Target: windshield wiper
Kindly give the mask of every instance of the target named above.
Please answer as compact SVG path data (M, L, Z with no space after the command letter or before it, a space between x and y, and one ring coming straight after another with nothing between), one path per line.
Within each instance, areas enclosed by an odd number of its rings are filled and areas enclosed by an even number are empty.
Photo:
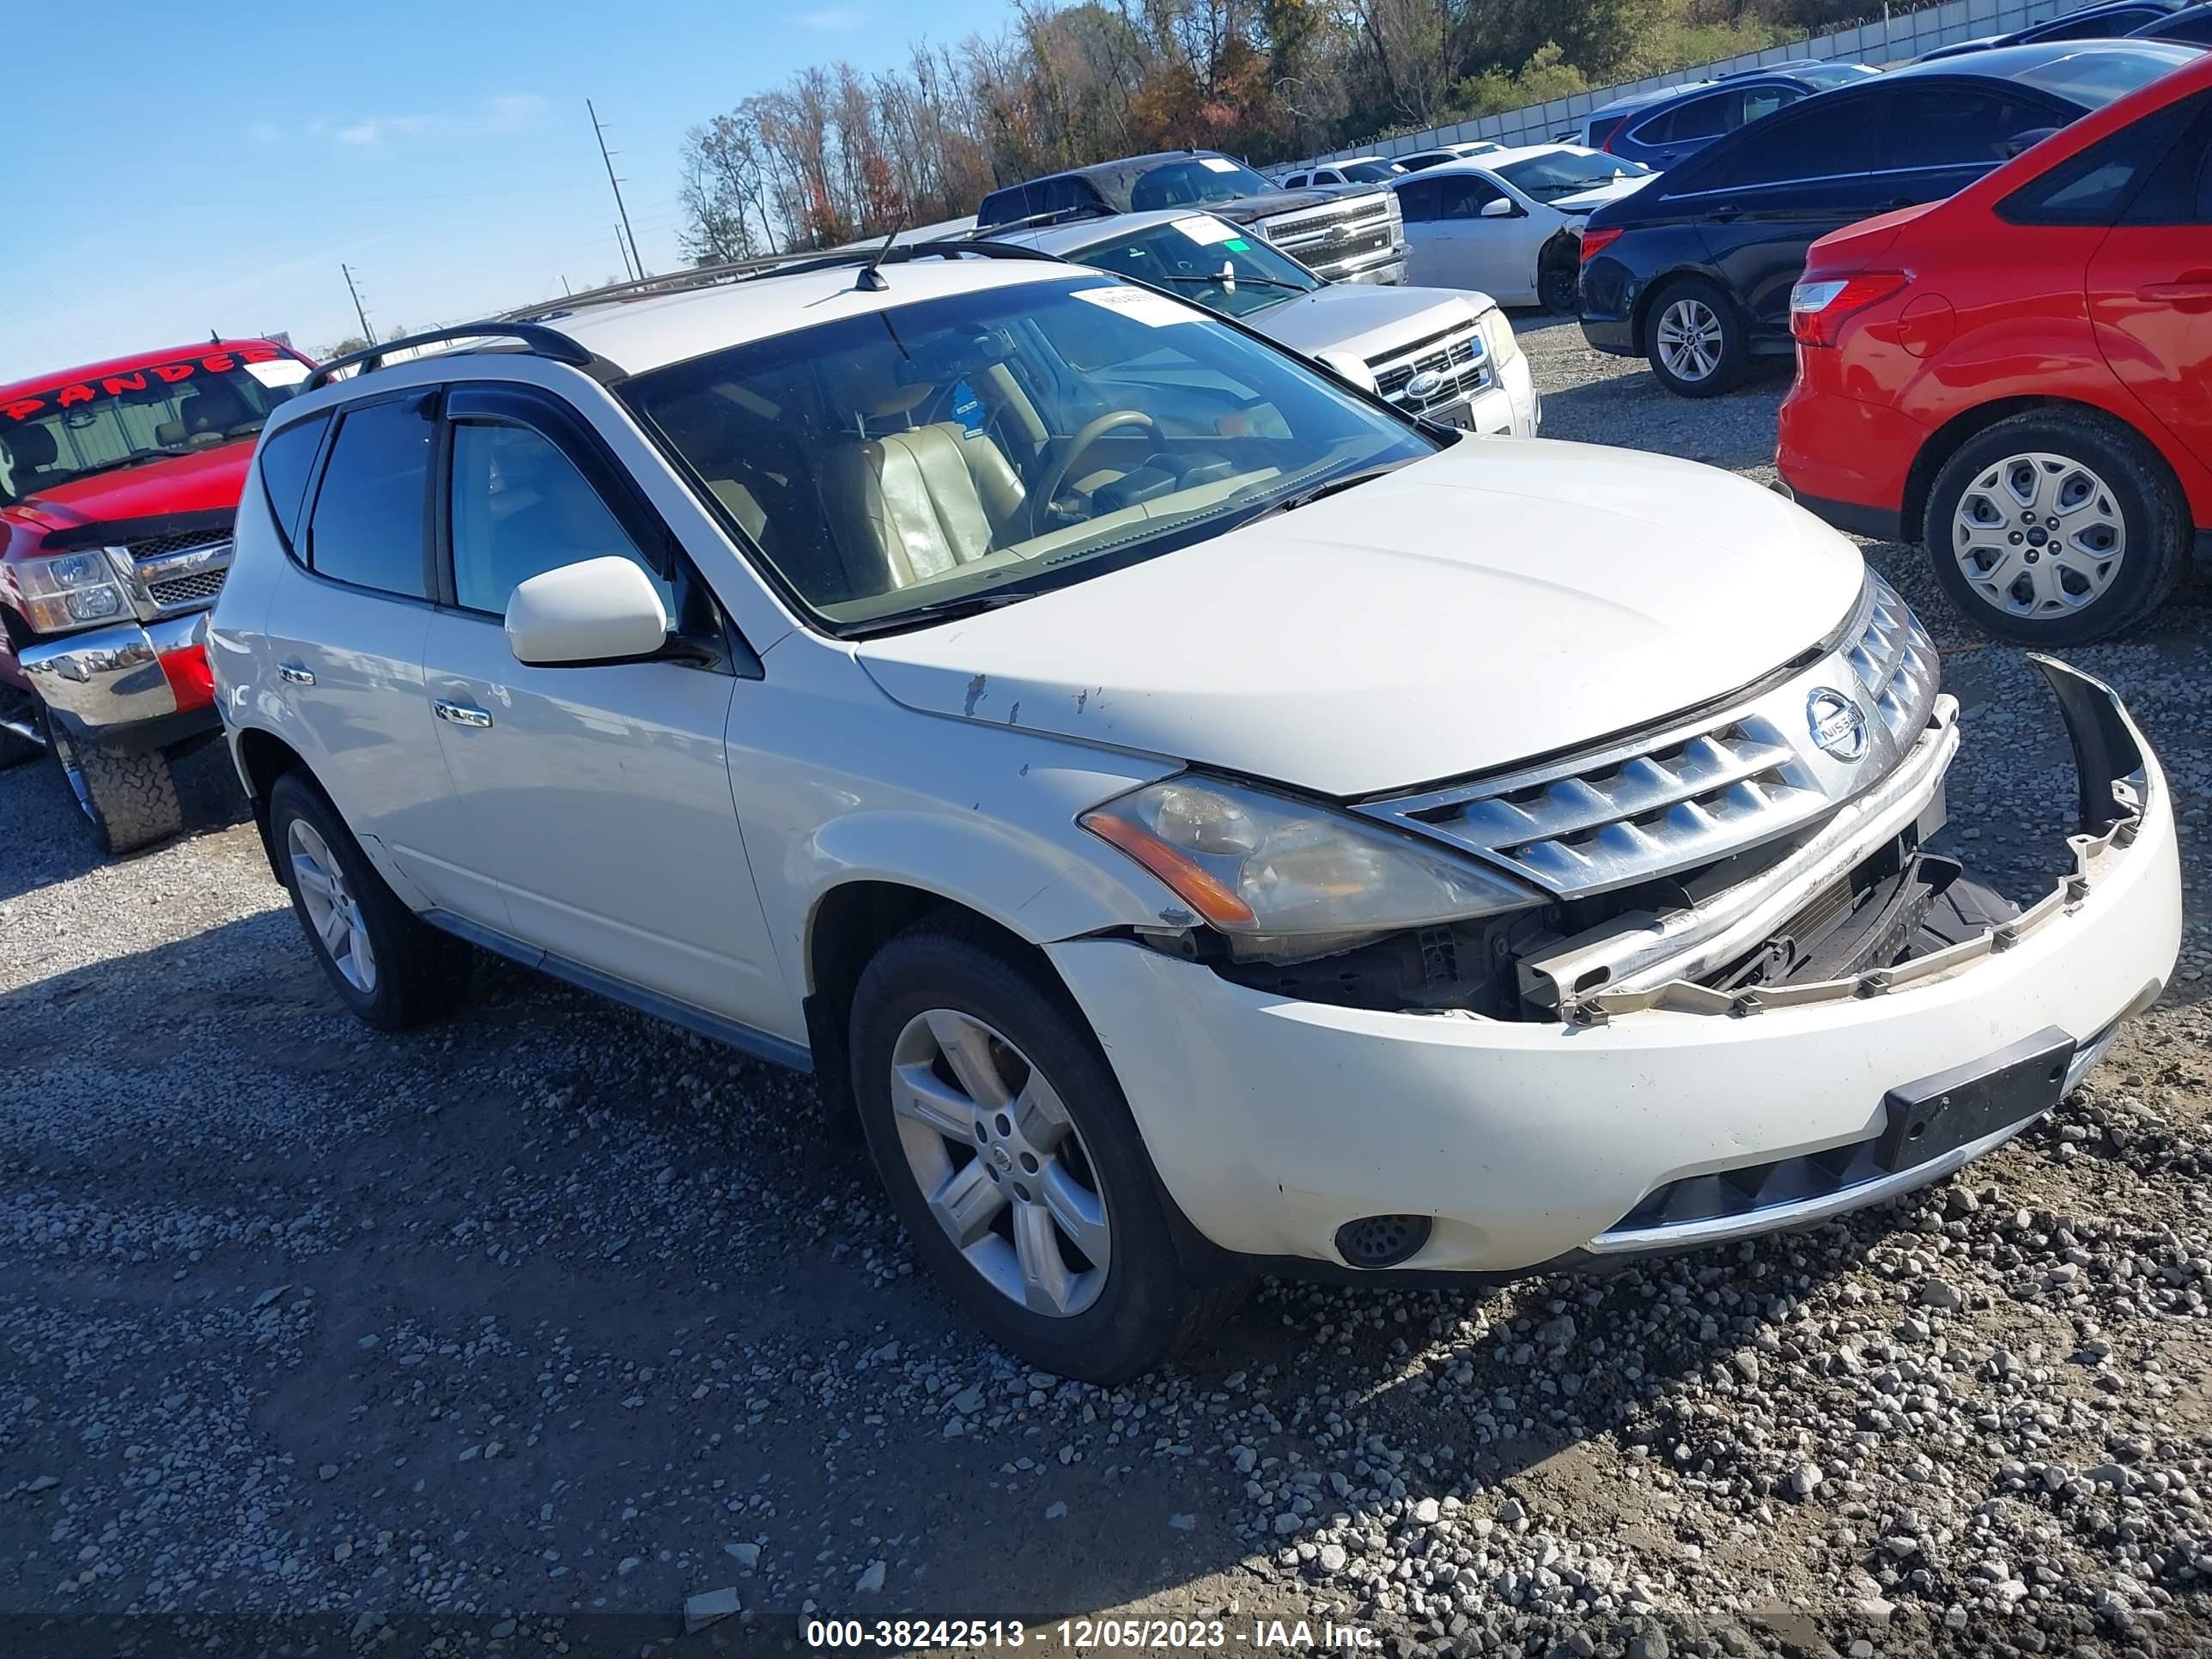
M1391 473L1411 463L1407 459L1357 469L1336 476L1269 503L1244 521L1249 524L1313 504L1330 495Z
M1164 282L1228 287L1249 286L1279 289L1297 293L1305 293L1314 291L1291 282L1259 276L1164 273L1157 279Z
M188 452L182 450L152 449L135 452L111 461L95 464L76 470L71 480L96 476L155 461L175 458Z
M921 605L891 614L842 625L838 630L843 637L856 638L996 610L1036 596L1034 590L1000 590L975 593Z

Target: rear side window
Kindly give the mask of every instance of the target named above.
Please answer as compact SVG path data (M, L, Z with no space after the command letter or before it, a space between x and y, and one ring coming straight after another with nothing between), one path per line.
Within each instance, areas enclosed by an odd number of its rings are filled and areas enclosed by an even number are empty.
M312 466L330 421L327 416L298 422L269 436L260 447L258 468L269 507L282 538L289 549L292 544Z
M1702 151L1686 166L1670 172L1662 182L1669 197L1786 182L1854 175L1871 170L1876 155L1872 130L1877 112L1865 98L1815 99L1760 124L1756 131Z
M2153 155L2145 164L2152 169L2142 189L2126 204L2120 222L2134 225L2212 225L2212 94L2200 94L2162 114L2185 116L2167 130L2168 143L2162 155ZM2137 128L2154 124L2138 121Z
M2013 140L2021 134L2064 124L2047 105L2000 90L1978 86L1936 83L1901 88L1889 101L1882 167L1887 170L1994 166L2010 158Z
M1613 133L1617 131L1627 118L1626 115L1591 118L1588 125L1586 147L1602 149Z
M1632 135L1638 143L1654 144L1686 142L1717 137L1728 129L1727 106L1737 100L1738 94L1722 94L1691 100L1672 110L1663 112L1634 129Z
M2160 161L2179 157L2182 137L2212 100L2201 94L2132 123L2046 173L2004 199L1997 207L1998 216L2014 223L2044 225L2111 225L2125 214L2131 222L2178 222L2155 216L2178 205L2167 190L2154 191L2141 206L2154 216L2141 219L2131 205L2148 176L2157 169L2162 185L2172 177L2175 167L2160 168ZM2200 128L2193 154L2202 158L2203 136Z
M372 589L417 599L427 597L423 535L432 427L423 410L407 399L351 410L341 420L309 522L308 562L318 574Z
M2120 37L2165 15L2159 10L2146 9L2140 11L2118 11L2069 21L2037 32L2036 40L2045 42Z
M1030 210L1024 204L1027 186L1017 186L991 193L983 199L978 210L978 224L986 227L1026 217Z

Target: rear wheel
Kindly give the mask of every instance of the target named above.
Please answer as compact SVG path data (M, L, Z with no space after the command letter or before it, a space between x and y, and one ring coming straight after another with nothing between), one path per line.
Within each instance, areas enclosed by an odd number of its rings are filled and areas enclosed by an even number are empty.
M1922 530L1933 574L1966 618L1998 637L2027 645L2063 647L2101 639L2136 625L2164 600L2176 585L2186 550L2189 527L2179 489L2158 453L2124 423L2087 410L2043 410L2001 421L1960 446L1930 487Z
M1695 398L1717 395L1732 388L1747 371L1749 350L1742 322L1732 301L1715 284L1701 277L1687 277L1669 283L1652 300L1646 325L1647 356L1660 382L1675 394Z
M45 746L100 850L112 855L131 852L179 833L183 826L183 811L167 756L158 750L132 756L71 737L49 710L44 716Z
M468 946L422 921L391 891L329 802L301 773L282 776L270 792L269 842L313 952L342 1000L364 1024L389 1031L406 1029L449 1012L467 982L471 959Z
M1152 1369L1199 1335L1241 1294L1241 1288L1200 1291L1188 1279L1171 1242L1154 1174L1116 1080L1073 1006L981 929L927 921L891 940L869 964L855 993L851 1025L854 1091L873 1159L914 1244L974 1319L1006 1347L1054 1374L1110 1385Z

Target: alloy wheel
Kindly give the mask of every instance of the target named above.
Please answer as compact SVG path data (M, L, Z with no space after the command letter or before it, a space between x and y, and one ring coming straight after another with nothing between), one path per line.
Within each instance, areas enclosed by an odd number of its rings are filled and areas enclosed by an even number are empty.
M1104 1286L1111 1257L1111 1226L1100 1179L1068 1109L1048 1080L1008 1039L972 1015L931 1008L908 1021L893 1047L890 1097L901 1147L931 1213L971 1267L1000 1293L1036 1314L1059 1318L1080 1314L1094 1303Z
M2094 470L2067 456L2036 451L2008 457L1978 473L1963 491L1954 516L1954 555L1966 580L1984 603L2013 617L2045 618L2075 613L2103 597L2115 580L2126 553L2126 521L2110 489Z
M1696 297L1683 297L1668 305L1660 317L1656 336L1660 355L1669 372L1686 383L1700 382L1711 377L1719 367L1725 345L1722 320L1711 306Z
M293 818L287 831L289 858L300 898L317 940L345 981L367 996L374 993L377 976L376 963L365 920L343 870L318 831L302 818Z

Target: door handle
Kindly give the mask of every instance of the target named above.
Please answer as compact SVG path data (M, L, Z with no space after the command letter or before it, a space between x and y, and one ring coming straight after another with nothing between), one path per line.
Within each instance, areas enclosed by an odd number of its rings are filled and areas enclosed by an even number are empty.
M313 686L316 683L315 674L302 665L295 663L279 664L278 672L280 678L287 683L307 686Z
M471 706L459 704L443 698L434 701L434 712L438 718L456 725L473 728L489 728L493 724L492 717L488 712Z
M1730 204L1722 204L1710 210L1709 216L1715 221L1724 223L1731 222L1741 213L1741 208Z
M2154 301L2202 301L2212 296L2212 270L2197 270L2185 272L2171 282L2148 284L2136 290L2140 297Z

